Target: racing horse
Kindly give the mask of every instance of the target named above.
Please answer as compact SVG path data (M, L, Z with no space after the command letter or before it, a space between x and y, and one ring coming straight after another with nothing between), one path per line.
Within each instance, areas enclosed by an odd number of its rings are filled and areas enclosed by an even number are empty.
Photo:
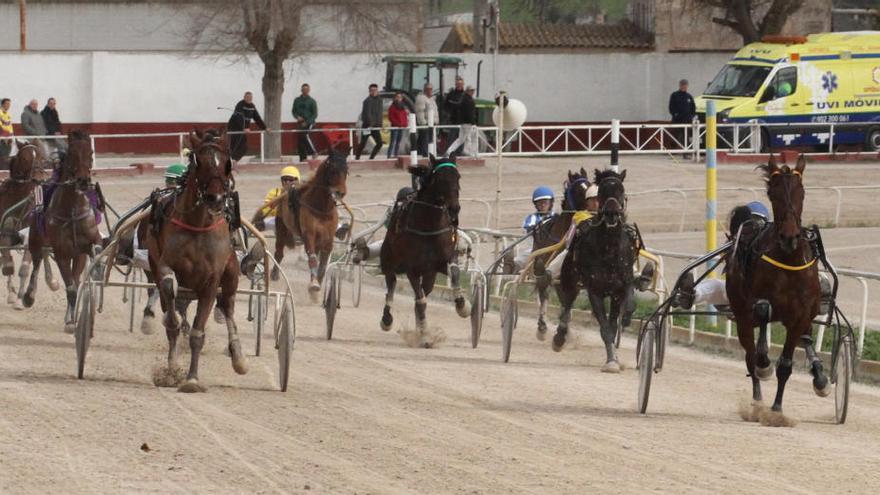
M90 136L86 132L75 130L68 134L68 151L59 158L57 181L50 185L53 191L42 213L32 216L29 238L29 251L33 261L33 267L28 288L22 299L25 307L32 307L37 286L37 275L47 247L51 249L66 289L67 309L65 316L65 332L72 333L74 329L75 311L78 285L88 260L102 243L102 238L98 228L103 210L103 201L99 186L91 182L91 171L93 155Z
M301 240L307 255L310 274L309 295L313 302L317 303L321 286L333 245L339 217L337 209L337 201L341 201L347 192L346 182L349 170L346 159L349 151L332 149L327 158L320 164L313 177L300 187L286 193L287 205L278 209L280 221L276 220L276 232L275 259L280 263L283 258L285 247L295 248L297 238ZM273 278L277 278L277 266L273 271Z
M453 157L438 160L431 155L429 167L412 167L408 170L416 177L421 185L415 195L407 200L392 213L387 232L380 251L380 267L386 281L386 300L381 321L381 330L388 331L392 328L393 318L391 311L398 274L406 274L414 291L416 327L419 346L432 347L435 343L425 340L427 297L433 289L438 272L449 276L453 291L456 310L462 318L470 316L470 308L462 293L456 259L457 230L459 210L460 175Z
M190 366L185 380L177 390L184 392L202 392L206 389L199 383L198 372L199 357L204 344L206 324L215 301L223 314L228 333L228 346L233 368L237 374L246 374L248 370L234 320L234 305L239 276L239 266L233 251L230 220L227 216L227 205L233 194L232 163L224 136L194 131L189 136L192 151L183 187L163 201L157 199L153 205L146 241L149 257L150 271L154 274L164 316L163 322L169 343L168 370L177 370L176 342L183 323L176 309L179 296L178 285L188 290L197 301L197 309L190 331L189 340L191 351Z
M37 146L17 140L18 153L10 159L10 176L0 184L0 263L3 275L7 277L8 303L13 304L16 309L24 309L20 299L26 289L31 263L30 252L24 252L18 274L20 281L18 288L14 282L14 262L9 248L19 246L24 242L19 232L27 222L33 210L34 201L32 195L37 182L34 176L39 166L45 159ZM57 282L52 281L51 271L47 271L47 283L54 284L54 290L58 288Z
M626 200L624 182L626 171L619 173L610 170L600 171L595 169L594 182L598 187L599 210L596 216L579 224L562 267L558 292L562 309L559 324L553 340L553 351L561 350L566 340L572 306L579 292L579 284L586 289L593 314L599 324L601 336L606 349L606 362L602 368L603 372L618 373L622 370L616 353L615 342L620 325L627 326L630 314L624 314L623 322L620 321L621 309L629 307L629 302L633 298L634 282L633 267L638 255L637 235L626 223ZM605 299L610 299L608 311L605 306Z
M587 190L590 185L587 172L582 167L579 173L568 171L568 179L564 185L564 193L562 205L562 210L559 215L554 216L539 224L533 232L533 251L548 247L563 241L572 224L575 215L587 210ZM545 318L549 301L549 287L552 282L548 277L537 277L536 284L540 302L538 318L537 338L542 341L546 338L547 326ZM552 253L548 253L535 258L535 271L537 275L545 272L544 268Z
M782 414L782 402L786 383L792 372L792 361L795 348L799 342L805 349L816 394L823 397L829 395L831 388L812 343L812 319L819 313L821 298L816 255L801 224L801 218L805 193L803 179L806 162L802 154L793 169L786 165L779 167L771 154L766 165L759 166L767 185L767 194L772 204L774 221L761 230L755 229L749 222L731 226L735 244L726 264L726 290L736 322L739 341L745 352L746 366L752 382L752 410L743 418L773 426L792 425L791 421ZM768 356L767 325L772 321L782 322L786 329L785 344L776 365L777 392L770 412L763 409L760 381L769 379L772 374L772 365ZM754 336L754 326L760 327L757 345Z

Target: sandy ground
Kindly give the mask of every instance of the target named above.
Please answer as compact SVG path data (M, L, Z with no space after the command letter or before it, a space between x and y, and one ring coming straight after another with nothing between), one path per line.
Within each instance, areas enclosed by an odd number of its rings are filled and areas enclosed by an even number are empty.
M406 348L398 334L379 331L382 294L366 285L360 309L350 308L346 286L333 342L324 341L323 310L306 302L304 276L286 263L295 284L298 334L289 392L277 392L277 360L267 339L262 357L250 357L250 374L237 377L223 353L225 329L211 322L200 374L210 392L191 396L152 386L151 373L163 360L166 343L162 332L147 336L127 333L128 313L118 289L108 290L105 312L98 317L84 381L76 381L73 337L62 333L63 293L50 293L42 282L35 309L19 312L0 306L0 493L530 493L741 492L771 489L800 493L829 491L860 493L880 484L880 475L868 468L880 444L880 389L854 384L847 425L833 425L833 398L816 398L803 370L792 377L786 397L786 412L800 422L794 429L773 429L741 421L736 411L750 389L742 362L672 346L663 372L655 377L648 416L634 413L638 381L634 365L634 341L624 338L620 355L629 368L620 376L599 373L604 355L596 329L586 329L582 347L557 354L534 338L534 320L521 317L510 364L501 364L499 321L495 313L488 314L479 349L469 348L469 323L437 300L429 302L429 325L444 330L448 339L438 350ZM364 172L351 175L349 201L353 204L384 200L408 180L402 172ZM695 187L700 186L700 167L663 161L630 166L627 182L635 190L651 188L676 171ZM576 165L575 161L534 161L510 167L510 195L526 195L535 184ZM159 178L102 180L111 202L121 208L136 203ZM816 166L816 180L865 181L880 165ZM244 212L252 211L275 174L240 176ZM464 171L463 196L491 197L493 168ZM698 248L698 234L655 238L670 249ZM396 328L412 326L411 298L398 295ZM721 172L722 180L761 186L748 167ZM252 356L254 334L239 303L238 319L245 349ZM880 244L877 229L853 229L849 235L851 243ZM503 221L515 226L528 204L504 210ZM652 209L632 199L631 219L639 208ZM776 382L765 384L765 397L772 397ZM840 250L842 266L853 251ZM466 209L465 223L479 217Z

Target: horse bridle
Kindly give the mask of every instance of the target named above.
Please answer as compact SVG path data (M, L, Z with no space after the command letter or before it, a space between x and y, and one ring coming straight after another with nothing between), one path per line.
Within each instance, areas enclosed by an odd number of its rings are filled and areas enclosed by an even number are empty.
M583 188L585 192L588 190L589 184L589 179L581 177L571 182L567 183L565 190L565 197L566 201L571 209L574 210L575 208L575 203L574 199L573 192L575 186L579 185Z
M220 164L217 156L217 152L223 152L222 148L217 143L211 142L202 144L197 151L192 151L189 156L193 173L187 175L192 175L196 188L196 205L204 204L204 198L208 188L213 182L218 181L223 185L223 191L221 205L223 205L230 192L231 184L229 179L224 179L220 173L211 176L209 180L203 183L199 179L198 175L195 171L199 168L198 153L207 148L211 149L212 156L211 165L213 169L219 171Z
M27 143L23 146L19 147L18 153L16 157L20 155L23 150L30 149L34 149L34 161L31 166L30 173L28 177L15 177L12 175L12 171L10 168L10 175L7 180L12 183L21 184L31 182L33 181L34 173L35 173L38 151L37 146L31 143Z
M604 223L608 204L612 201L620 207L620 212L617 213L618 219L626 210L626 198L624 194L624 199L622 204L616 197L607 197L599 209L599 221ZM601 189L602 184L611 181L615 181L621 184L623 183L617 176L610 176L603 179L596 185ZM615 227L620 222L615 220L614 224L608 224L607 227Z
M452 214L446 204L436 204L414 198L407 201L410 204L436 209L449 220L450 226L433 231L423 231L410 226L411 217L407 214L407 225L404 227L407 232L423 236L432 236L442 234L454 229L457 225L457 220ZM436 173L438 169L445 168L456 168L456 165L450 162L437 164L431 171L431 176L428 180ZM427 186L420 188L420 190L424 190Z
M793 216L796 222L800 224L800 222L791 199L791 185L789 181L784 181L783 185L784 187L784 200L785 208L782 220L784 222L788 215ZM777 170L771 173L771 178L778 175L785 176L795 176L802 181L803 179L801 173L796 170L791 170L787 173L783 173L781 170ZM802 230L802 226L798 225L798 229ZM781 226L782 222L778 222Z

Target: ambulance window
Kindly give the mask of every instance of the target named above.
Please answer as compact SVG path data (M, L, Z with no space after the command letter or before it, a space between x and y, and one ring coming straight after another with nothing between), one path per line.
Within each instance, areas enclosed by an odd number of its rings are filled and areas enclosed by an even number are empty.
M794 94L797 88L797 67L788 67L779 70L773 78L761 100L763 102L785 97Z
M771 69L770 67L762 66L734 65L733 64L724 66L724 67L710 84L704 94L709 95L725 96L750 97L755 96L767 77Z

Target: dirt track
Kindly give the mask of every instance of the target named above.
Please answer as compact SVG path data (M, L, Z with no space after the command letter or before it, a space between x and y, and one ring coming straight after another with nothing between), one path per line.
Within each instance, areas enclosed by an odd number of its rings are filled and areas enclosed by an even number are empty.
M750 389L742 362L672 346L663 372L655 377L648 416L634 413L637 384L632 340L624 339L621 355L628 368L622 375L600 374L603 352L595 329L585 331L584 346L557 354L534 338L534 320L521 317L510 364L501 364L498 315L489 313L479 349L470 349L468 322L434 300L429 303L429 323L444 328L449 340L437 350L406 348L398 335L378 330L382 294L366 286L360 309L349 307L347 286L333 341L325 341L322 309L307 304L300 273L292 272L297 287L297 340L290 391L277 392L276 359L267 339L261 358L250 357L250 374L237 377L223 353L225 330L211 322L200 376L209 388L208 394L185 395L152 386L151 371L164 360L165 334L127 333L128 314L119 290L108 290L105 313L99 316L83 382L76 380L73 338L62 333L63 293L49 293L42 281L36 308L25 312L0 309L0 493L306 493L607 493L756 492L761 491L862 493L880 484L875 465L880 444L880 389L854 384L847 425L833 425L833 398L816 398L803 370L792 377L786 397L786 412L801 422L793 429L773 429L741 421L736 411ZM384 200L391 172L356 180L351 202ZM140 178L131 188L107 187L119 200L140 198L151 182ZM397 326L411 324L411 297L397 296ZM240 303L238 321L248 355L253 353L253 334ZM517 188L524 190L540 178L537 166ZM248 203L270 182L267 176L258 186L249 186ZM776 381L765 384L765 397L772 397ZM470 182L465 193L476 195L476 182ZM492 175L488 170L477 173L484 182Z
M833 400L814 397L805 373L796 374L788 389L786 411L801 422L794 429L772 429L740 421L736 411L748 388L742 363L677 347L671 348L667 366L656 378L648 416L634 413L637 384L632 340L624 340L622 354L628 370L616 376L599 373L603 353L595 330L586 332L585 347L556 354L533 338L534 321L522 317L510 364L501 364L497 315L489 314L480 348L472 350L467 341L467 322L436 302L429 304L430 323L444 328L449 340L438 350L406 348L396 334L378 330L381 300L376 289L366 289L361 308L344 307L339 314L335 341L324 341L321 309L300 303L292 386L286 394L276 391L276 362L273 351L252 359L248 376L236 377L222 351L226 332L212 322L201 374L210 392L191 396L152 386L150 375L164 354L165 335L128 334L126 307L110 303L98 322L84 382L76 380L72 338L60 332L61 293L54 293L32 312L6 312L0 327L0 487L1 493L193 492L442 493L581 493L590 488L603 492L741 492L773 489L789 492L860 492L880 482L880 476L864 462L876 459L880 436L880 390L856 384L848 424L833 426ZM398 324L411 322L411 299L398 297ZM252 354L254 333L240 315L245 347Z

